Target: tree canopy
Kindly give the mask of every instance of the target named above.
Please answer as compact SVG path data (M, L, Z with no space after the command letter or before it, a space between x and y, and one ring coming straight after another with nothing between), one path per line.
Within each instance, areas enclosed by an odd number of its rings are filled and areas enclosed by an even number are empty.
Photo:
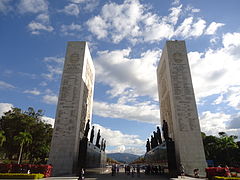
M240 160L240 149L237 142L236 143L237 136L231 135L230 136L228 135L224 132L219 132L218 136L219 137L210 135L208 136L204 133L202 133L203 142L205 151L206 159L209 160L213 160L215 165L215 166L222 165L235 166L239 166Z
M51 125L46 123L42 120L43 112L42 110L35 111L31 106L27 111L23 111L18 108L13 108L9 111L4 113L4 114L0 119L0 143L2 143L1 154L5 155L7 159L12 160L17 158L19 154L19 150L21 145L23 146L23 153L22 157L30 161L30 163L45 163L49 153L50 149L50 144L53 130ZM23 142L24 146L19 142L21 141Z

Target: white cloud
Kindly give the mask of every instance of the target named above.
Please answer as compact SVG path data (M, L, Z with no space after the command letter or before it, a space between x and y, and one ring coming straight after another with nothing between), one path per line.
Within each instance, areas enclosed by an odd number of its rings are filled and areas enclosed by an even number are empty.
M239 43L240 37L240 33L238 32L234 32L236 33L228 33L223 35L223 42L222 42L224 46L224 50L223 48L224 53L228 54L230 55L232 60L239 61L240 57L240 41Z
M231 33L233 34L228 33L228 34L223 35L223 47L215 50L209 49L203 53L196 52L192 53L189 53L189 60L191 68L192 78L196 96L198 100L214 94L221 94L221 93L225 94L230 87L235 86L240 86L240 79L235 75L239 74L240 68L240 62L239 64L240 56L240 33Z
M191 31L190 36L196 36L197 37L202 35L204 30L206 26L206 21L202 19L199 19L196 23L192 25L193 29L192 27L192 33Z
M106 92L112 95L111 97L118 97L118 102L114 104L103 102L94 102L94 114L104 117L119 118L131 120L157 124L159 121L159 106L146 101L142 103L138 101L141 96L149 96L150 98L157 99L157 94L156 65L160 57L160 50L151 51L143 52L139 58L131 59L129 55L131 51L130 49L125 49L121 50L109 51L104 51L98 52L98 56L95 61L96 75L96 82L103 83L108 85L112 88Z
M116 97L118 99L116 103L99 102L95 101L93 110L94 114L104 117L119 118L136 121L158 124L160 120L159 115L160 115L158 103L154 104L154 103L147 100L143 103L139 100L141 96L147 96L151 99L157 99L157 91L156 66L158 61L160 57L160 50L151 51L143 52L139 58L130 59L129 55L131 51L130 49L125 49L121 50L109 51L104 51L98 52L98 56L95 61L96 75L96 81L110 86L111 88L107 91L112 97Z
M49 15L46 13L41 13L43 14L39 14L36 18L36 20L41 22L44 23L49 23Z
M77 4L81 4L81 7L83 7L83 9L89 12L92 12L99 4L99 0L70 0L70 2Z
M48 4L46 0L21 0L18 6L19 11L22 13L36 13L43 12L48 10Z
M173 27L165 21L166 17L163 20L155 14L150 13L138 0L125 0L123 4L109 3L104 5L101 12L101 15L94 17L87 22L90 31L97 36L98 39L105 38L108 36L112 39L114 43L119 43L123 39L127 37L132 41L136 41L136 38L140 40L143 39L146 41L153 41L161 38L160 41L164 37L168 38L171 37L173 31ZM181 6L175 8L171 8L171 11L169 19L169 23L176 23L181 10ZM147 37L152 33L157 33L155 36L155 34L151 37ZM96 28L97 30L93 29ZM157 32L160 31L161 33Z
M110 150L106 150L106 153L128 153L137 155L141 155L145 154L145 151L144 146L138 147L130 147L123 145L119 145L121 146L116 146L116 148Z
M191 11L194 13L196 13L200 12L200 9L193 8Z
M59 57L53 56L55 57L46 57L42 60L45 62L54 62L58 64L63 64L64 62L64 58L63 57Z
M28 29L30 30L32 34L40 34L41 30L42 31L52 32L54 29L53 27L49 25L45 25L41 23L33 21L29 24L28 25Z
M211 111L206 111L201 113L200 118L201 131L206 133L208 135L213 135L217 136L219 132L225 132L229 135L236 135L238 136L238 140L240 140L240 120L239 122L240 115L239 113L235 115L226 114L222 112L217 113L209 112Z
M187 5L184 11L186 12L184 13L190 13L191 16L193 13L197 13L201 11L202 10L192 7L194 6L188 5Z
M131 59L129 55L131 51L130 49L125 49L121 50L109 51L104 51L98 52L98 56L95 62L96 74L96 78L97 82L100 82L109 85L112 89L108 91L113 97L121 95L126 89L129 93L132 89L136 95L141 96L149 96L157 99L157 93L156 91L157 87L156 70L157 63L159 60L161 51L159 50L143 52L139 58Z
M180 2L180 0L173 0L172 5L178 5Z
M25 90L24 93L35 95L40 95L41 93L39 90L35 89L31 90Z
M70 4L66 6L65 6L63 10L61 11L69 15L78 16L80 12L80 10L78 6L79 5L74 4Z
M50 81L54 80L59 79L61 74L62 74L63 69L64 59L63 57L58 57L54 56L56 57L46 57L42 60L45 62L46 62L46 66L47 72L43 73L42 76L46 79Z
M43 102L47 103L48 104L52 104L56 105L58 101L58 96L56 95L44 95L43 98Z
M240 113L237 114L232 116L231 120L228 125L228 128L232 130L236 130L238 133L238 137L240 140L240 135L239 137L240 133Z
M181 5L177 7L174 7L170 8L171 13L170 13L168 18L169 20L168 21L175 25L177 22L182 11L182 5Z
M12 85L3 81L0 81L0 89L7 89L14 88L16 87Z
M55 119L50 117L44 116L41 117L41 118L44 122L52 125L52 127L54 127Z
M75 3L82 3L88 1L86 0L70 0L70 2Z
M226 93L225 92L226 96L225 102L227 102L229 106L230 106L236 109L236 110L240 110L240 86L236 86L232 87L229 87Z
M0 118L2 116L4 112L8 112L10 110L12 110L10 109L14 106L12 104L8 103L0 103Z
M191 26L193 21L193 17L190 17L186 18L176 30L175 33L178 37L180 35L184 37L190 36L189 35L189 34L191 30Z
M84 10L91 12L99 5L99 0L87 0L85 6L84 5Z
M214 102L213 104L221 104L222 103L224 98L223 94L222 94L219 96L218 97Z
M211 46L212 45L218 45L218 44L220 40L221 39L217 36L213 37L210 39Z
M169 39L174 35L174 31L173 26L164 22L160 22L158 23L156 22L150 25L151 26L146 26L146 28L144 32L143 33L144 41L149 42L159 41L164 39L165 38Z
M226 24L220 23L212 22L207 28L205 32L205 34L210 35L211 35L215 34L218 28L223 26Z
M188 17L182 22L180 26L178 26L175 32L176 37L177 36L181 36L185 38L196 37L198 37L202 35L205 29L206 25L206 21L200 18L196 22L193 17Z
M81 33L78 32L81 32L82 28L81 29L81 25L73 23L69 25L62 25L60 30L64 35L69 36L77 36Z
M95 17L87 21L87 24L90 31L97 36L98 39L105 38L107 35L108 34L107 29L107 25L103 19L99 16L95 16Z
M135 135L125 134L117 130L112 130L108 128L106 128L98 124L93 124L94 127L95 125L95 138L96 136L97 130L100 129L101 137L107 140L107 153L114 152L119 152L119 151L127 153L126 152L137 154L143 154L145 149L144 147L145 143L146 142L140 139L139 139L138 135ZM114 150L108 151L109 146L115 147Z
M104 102L96 102L95 100L93 108L93 113L96 115L104 117L117 118L118 118L137 121L144 122L148 123L159 124L160 118L159 106L157 105L153 105L149 103L134 103L134 105L129 105L118 103L116 104Z
M42 13L38 15L35 19L35 20L28 24L28 28L31 32L31 33L36 35L39 34L44 31L51 32L55 29L50 25L50 19L48 13L44 12L46 13Z
M166 16L160 16L151 12L149 6L140 3L139 0L126 0L121 4L110 2L104 5L101 10L100 14L88 20L86 24L87 24L89 31L93 33L98 39L109 39L115 43L119 43L121 41L126 38L128 40L133 43L140 42L151 42L151 43L165 39L169 39L173 37L196 38L203 35L207 35L211 34L216 31L218 27L222 26L221 23L211 23L207 30L205 34L204 33L206 29L206 22L204 19L195 17L191 14L201 11L192 7L183 8L183 4L169 9L170 13ZM181 15L185 16L179 26L175 26L178 24ZM179 4L179 1L175 1L175 5ZM184 13L185 12L191 12L190 14Z
M201 131L206 133L208 135L218 135L218 133L224 131L222 132L227 132L227 124L231 117L232 116L224 113L213 113L209 111L206 111L201 113L200 118Z
M113 3L105 4L102 9L100 18L99 16L95 17L87 22L87 25L90 26L90 32L94 27L93 28L92 25L97 26L98 24L94 25L93 23L97 19L102 20L100 26L98 26L101 31L104 31L104 29L108 29L109 32L108 32L111 37L112 40L116 43L120 42L124 37L129 36L136 36L137 33L138 35L139 28L137 24L142 14L143 6L136 0L131 1L127 0L122 4L118 5L119 4ZM98 34L96 34L98 38L102 37ZM91 32L96 33L96 30ZM104 37L106 37L106 33Z
M4 13L5 14L13 8L8 4L13 0L1 0L0 3L0 13Z

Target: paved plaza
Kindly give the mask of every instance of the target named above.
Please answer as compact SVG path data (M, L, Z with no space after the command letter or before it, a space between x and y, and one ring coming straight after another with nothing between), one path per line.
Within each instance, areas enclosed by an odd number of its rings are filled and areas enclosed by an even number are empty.
M140 174L140 176L137 176L136 172L133 177L131 173L130 175L125 174L124 170L122 169L120 169L120 172L114 176L113 177L110 170L109 170L102 174L94 173L86 173L85 178L85 180L120 180L125 180L129 179L133 180L136 179L151 180L158 179L165 180L170 179L166 176L158 175L145 175L143 171ZM76 180L79 178L77 177L49 177L51 178L46 178L46 180Z
M131 180L136 179L153 180L158 179L165 180L170 179L166 176L156 175L146 175L143 173L142 172L138 178L137 174L133 175L135 176L125 174L124 172L120 172L114 176L111 175L111 173L107 174L91 175L87 175L85 179L88 180L111 180L109 179L114 180L127 180L127 179Z
M120 169L120 172L114 176L113 177L110 170L102 174L96 173L87 173L85 176L85 180L138 180L136 179L143 180L166 180L170 179L168 176L164 175L145 175L143 171L141 172L140 176L137 176L136 172L133 177L131 173L130 175L125 174L123 169ZM51 178L46 178L46 180L78 180L78 177L49 177ZM182 180L204 180L206 179L186 177L182 178L180 177L178 178L171 178L171 180L181 179Z

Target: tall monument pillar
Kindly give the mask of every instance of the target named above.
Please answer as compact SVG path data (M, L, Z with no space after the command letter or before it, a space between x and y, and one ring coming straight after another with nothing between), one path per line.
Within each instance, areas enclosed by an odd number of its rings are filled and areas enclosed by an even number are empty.
M160 105L161 119L161 125L164 119L168 123L169 135L175 142L176 159L178 167L182 164L184 166L186 174L193 175L193 170L196 168L200 169L200 175L205 175L206 162L202 139L197 110L191 76L188 60L186 46L184 41L167 41L165 46L157 69L158 87Z
M79 143L84 134L84 129L88 119L91 121L92 116L93 94L94 87L95 71L90 53L86 42L68 42L67 50L65 58L64 66L61 83L59 95L54 128L49 159L48 163L53 165L53 176L70 175L78 173L78 167Z

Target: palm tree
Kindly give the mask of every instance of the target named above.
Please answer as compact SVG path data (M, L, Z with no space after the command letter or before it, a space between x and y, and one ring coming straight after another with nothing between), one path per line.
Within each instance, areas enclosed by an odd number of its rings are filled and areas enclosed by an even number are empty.
M6 141L6 136L3 134L6 133L2 130L0 130L0 147L2 147L4 142Z
M21 159L23 150L23 146L26 145L31 144L32 142L32 137L30 133L26 132L20 132L18 136L14 136L14 140L20 144L20 151L18 160L18 164L20 164Z

